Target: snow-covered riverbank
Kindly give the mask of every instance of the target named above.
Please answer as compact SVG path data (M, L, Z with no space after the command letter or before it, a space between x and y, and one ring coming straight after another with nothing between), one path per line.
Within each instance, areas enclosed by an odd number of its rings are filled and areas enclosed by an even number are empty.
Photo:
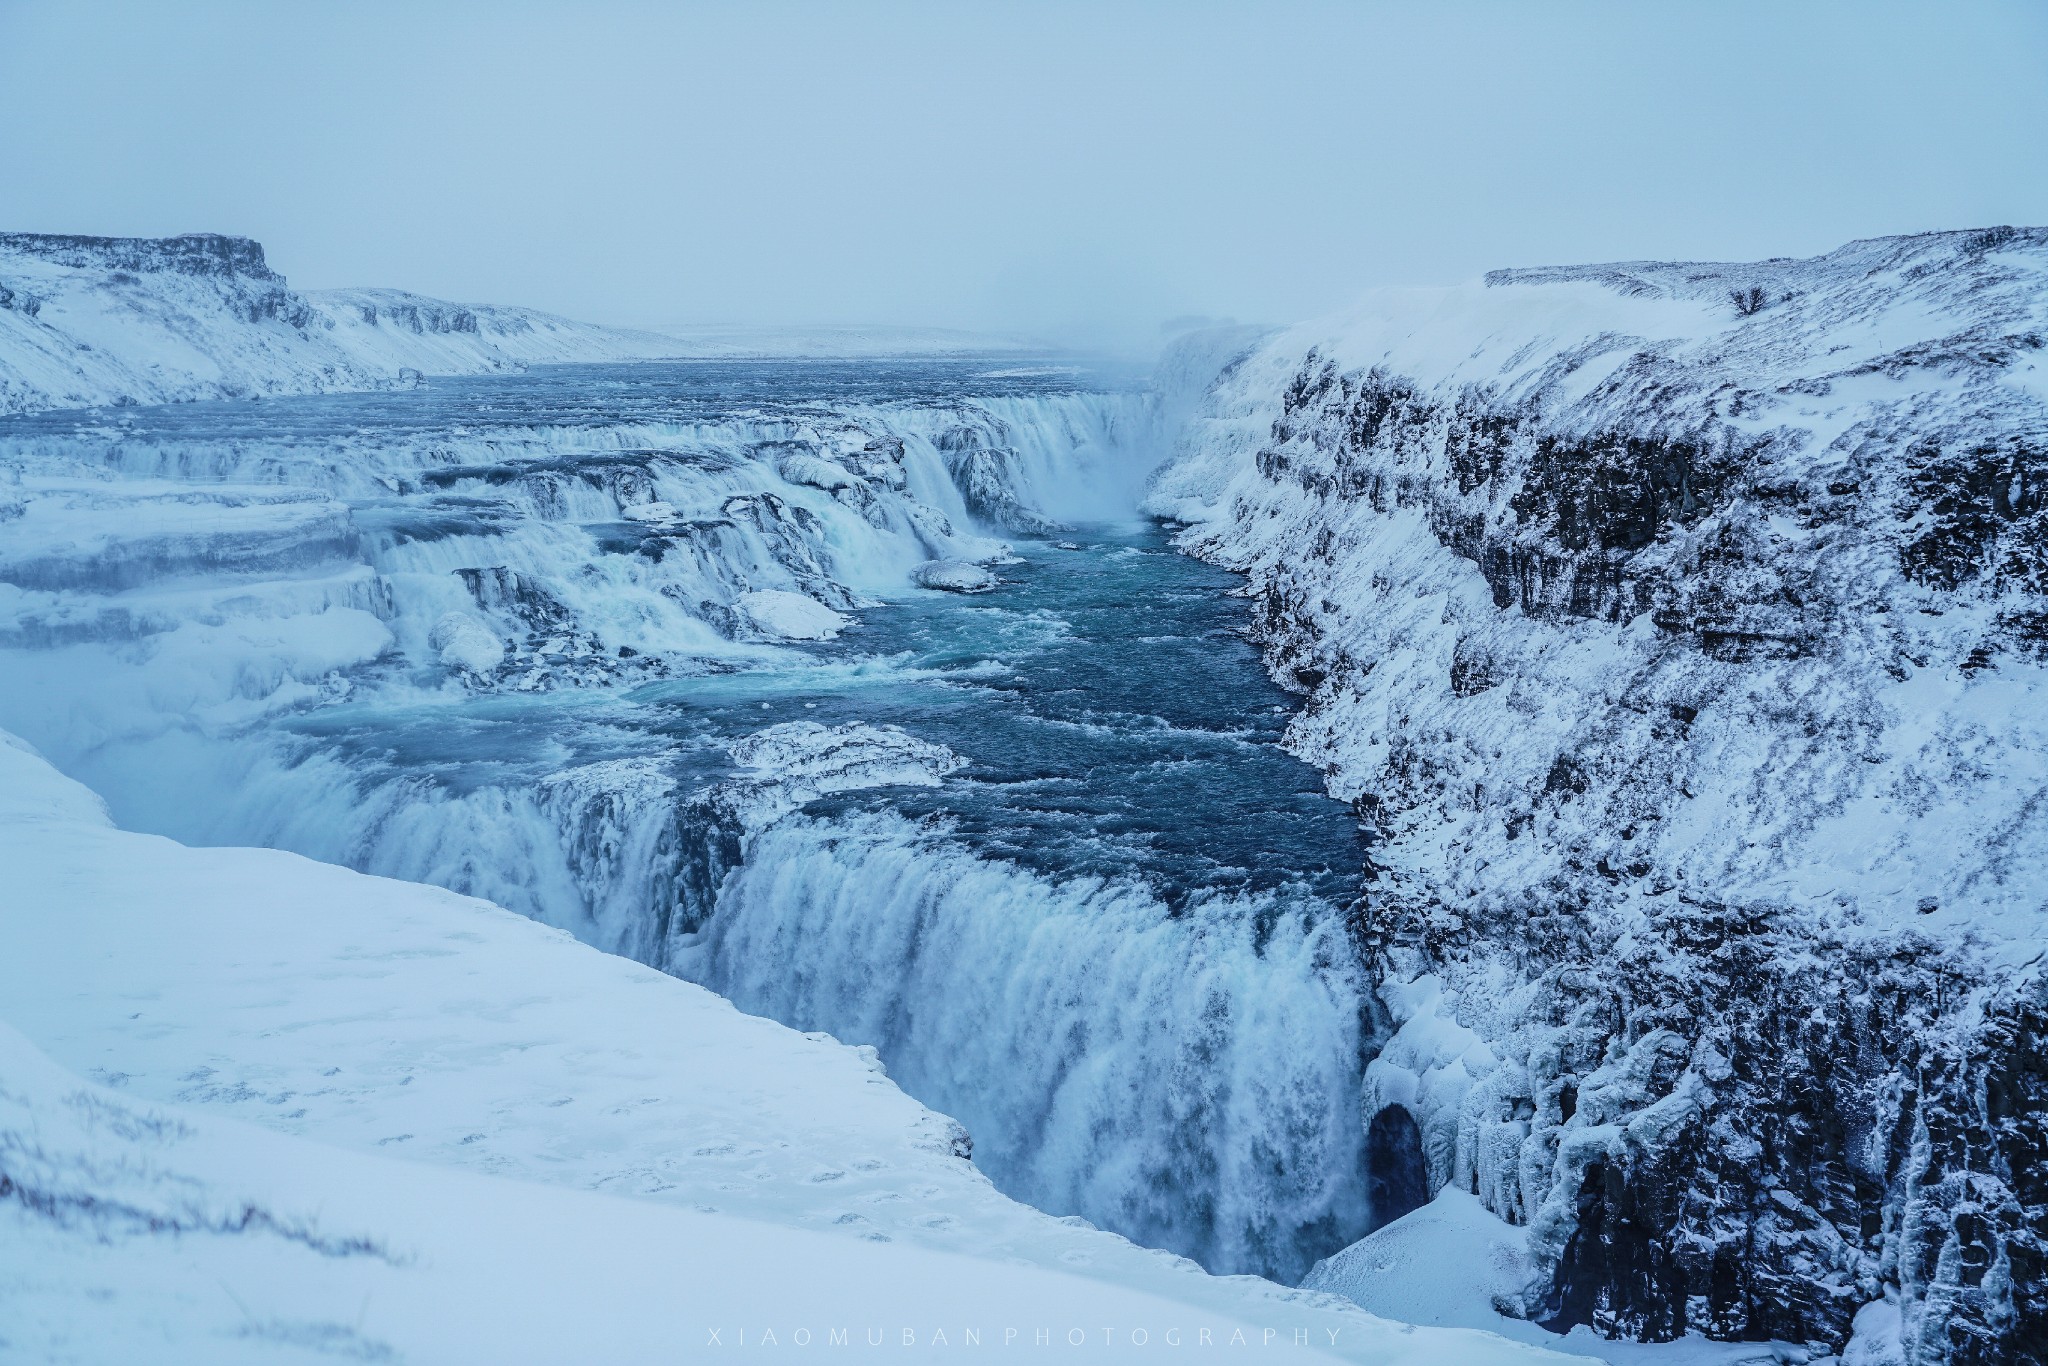
M932 329L842 327L800 330L710 328L632 329L583 323L525 307L456 303L387 288L293 291L253 240L208 233L151 240L0 232L0 413L409 387L432 377L515 371L529 365L683 358L969 355L1019 350L1020 342Z

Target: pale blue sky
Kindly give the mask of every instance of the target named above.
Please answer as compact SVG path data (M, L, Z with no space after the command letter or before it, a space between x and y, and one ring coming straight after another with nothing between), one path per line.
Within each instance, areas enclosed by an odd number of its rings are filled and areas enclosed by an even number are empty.
M1366 285L1461 280L1493 266L1649 256L1738 258L1812 253L1856 236L2048 219L2048 3L1924 3L1147 3L265 4L0 3L0 228L124 234L212 230L256 235L296 285L386 284L467 300L521 302L606 321L898 322L1133 340L1179 313L1284 321L1337 306Z

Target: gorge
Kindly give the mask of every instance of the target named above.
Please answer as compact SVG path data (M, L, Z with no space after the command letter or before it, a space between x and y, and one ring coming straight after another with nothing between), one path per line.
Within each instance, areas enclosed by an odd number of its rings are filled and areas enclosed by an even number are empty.
M1043 354L787 360L677 357L674 343L522 314L293 295L251 242L0 238L4 334L0 471L0 724L103 797L118 825L199 846L261 846L486 899L791 1026L862 1046L1007 1196L1202 1264L1341 1295L1397 1319L1414 1281L1375 1275L1399 1239L1449 1211L1515 1255L1445 1321L1578 1351L1606 1339L1919 1363L2034 1361L2048 1340L2048 1074L2041 938L2048 874L2048 723L2040 706L2048 585L2042 454L2048 447L2048 231L2000 229L1859 242L1816 260L1507 271L1462 289L1385 293L1321 323L1191 334L1149 375ZM154 289L203 360L145 381L120 350L121 311ZM263 1120L256 1090L157 1095Z

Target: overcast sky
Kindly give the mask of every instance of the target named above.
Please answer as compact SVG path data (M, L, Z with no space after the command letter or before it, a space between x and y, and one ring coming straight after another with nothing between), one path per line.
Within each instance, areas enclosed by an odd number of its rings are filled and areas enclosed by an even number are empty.
M0 0L0 228L129 235L206 230L254 235L298 287L386 284L468 301L522 302L604 322L886 322L1018 331L1067 339L1139 340L1176 314L1283 321L1333 308L1372 284L1458 281L1495 266L1638 257L1740 258L1816 253L1853 237L1997 223L2048 223L2048 3L2006 3L1409 3L712 3L116 5Z

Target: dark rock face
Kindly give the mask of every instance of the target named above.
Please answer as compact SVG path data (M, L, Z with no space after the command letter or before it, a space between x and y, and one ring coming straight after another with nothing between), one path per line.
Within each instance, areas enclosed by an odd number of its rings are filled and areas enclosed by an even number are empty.
M0 233L0 251L30 255L73 268L133 272L165 271L196 276L238 276L282 285L284 277L269 270L261 244L246 237L201 233L165 238L123 238L31 233Z
M1020 492L1018 474L1023 458L1016 449L1000 443L1009 435L996 423L991 431L964 423L941 432L934 440L970 514L992 527L1028 535L1047 535L1066 528L1031 505Z
M1646 1140L1633 1132L1569 1172L1572 1228L1532 1314L1561 1329L1587 1323L1605 1335L1659 1341L1692 1331L1723 1339L1843 1342L1855 1311L1895 1278L1927 1296L1918 1327L1929 1361L2032 1361L2020 1344L2048 1342L2039 1270L2048 1217L2037 1174L2048 1159L2048 1095L2042 1091L2041 1000L2005 1002L1979 1022L1962 1009L1967 963L1931 943L1881 949L1809 941L1802 929L1732 907L1692 907L1608 972L1560 972L1547 979L1545 1010L1580 1023L1554 1070L1534 1066L1528 1088L1533 1132L1568 1142L1573 1120L1547 1093L1569 1094L1611 1119L1624 1116L1637 1096L1582 1093L1577 1083L1618 1045L1654 1054L1641 1096L1689 1094L1681 1121ZM2009 1278L1988 1276L1992 1264L2015 1268Z
M377 304L361 304L358 311L364 323L373 326L390 325L410 331L417 335L479 334L479 323L473 311L456 305L446 305L431 301L419 302L389 303L380 308Z
M1535 1135L1602 1120L1563 1112L1559 1099L1618 1045L1651 1044L1659 1061L1610 1118L1676 1095L1681 1074L1698 1088L1685 1122L1557 1173L1571 1193L1571 1231L1530 1314L1561 1330L1583 1322L1608 1336L1659 1342L1696 1331L1718 1339L1845 1342L1854 1313L1894 1279L1924 1296L1917 1360L1959 1363L2037 1361L2048 1339L2041 1250L2048 1245L2048 1102L2039 1003L2008 998L1989 1019L1974 1021L1963 989L1978 970L1930 941L1872 951L1835 943L1819 964L1813 927L1784 923L1771 906L1685 903L1638 934L1626 959L1603 970L1617 943L1568 882L1479 922L1436 903L1380 899L1359 926L1368 953L1399 942L1439 965L1481 943L1509 950L1529 979L1552 981L1544 1011L1578 1024L1578 1040L1549 1074L1533 1062L1528 1096ZM1804 655L1840 611L1745 524L1791 510L1811 525L1853 526L1862 504L1777 483L1770 443L1704 427L1676 436L1609 431L1568 437L1542 431L1538 414L1487 410L1470 394L1448 411L1382 371L1342 376L1312 356L1290 389L1260 472L1331 500L1358 499L1386 512L1420 505L1443 544L1477 564L1499 610L1617 622L1641 615L1701 653L1732 664ZM1930 443L1913 449L1902 478L1912 535L1895 552L1906 577L1946 590L1978 581L2040 593L2048 535L2038 454L2024 440L1945 451ZM1388 1110L1373 1118L1375 1198L1396 1217L1422 1200L1395 1171ZM1551 763L1541 797L1570 803L1615 780L1567 753ZM1283 593L1265 596L1261 630L1281 656L1313 631ZM1450 691L1467 696L1495 685L1498 668L1468 639L1452 653ZM1668 529L1698 524L1711 509L1728 518L1689 560L1648 552ZM1442 440L1452 479L1402 479L1403 451ZM1321 468L1291 460L1287 441L1335 441ZM1608 882L1641 880L1651 869L1600 862L1590 873ZM1292 662L1282 671L1313 693L1326 671Z
M1907 496L1897 510L1900 521L1916 523L1914 533L1902 551L1903 567L1909 578L1950 591L1979 580L1994 589L2012 588L2036 594L2048 592L2048 442L2026 435L1947 448L1936 442L1921 443L1908 452Z
M1272 448L1259 452L1259 471L1271 480L1291 479L1319 498L1362 499L1379 512L1419 505L1443 544L1480 566L1499 608L1517 607L1533 616L1562 615L1621 621L1662 606L1672 628L1733 638L1746 634L1730 624L1751 592L1734 584L1751 562L1739 523L1727 527L1714 551L1687 567L1640 555L1671 528L1694 526L1738 497L1761 510L1784 495L1769 479L1770 443L1712 425L1672 436L1611 429L1571 437L1543 431L1540 412L1491 407L1484 390L1467 390L1451 406L1431 401L1406 382L1381 370L1341 376L1330 362L1312 354L1286 393ZM1438 445L1452 480L1405 477L1398 470L1405 452ZM1313 465L1290 457L1283 446L1297 437L1318 447L1334 433L1339 439ZM1671 605L1713 597L1716 610L1701 621Z
M573 623L573 613L537 579L500 566L485 568L463 568L455 571L478 605L488 611L499 613L521 622L533 633L552 633L568 629Z
M10 309L30 318L39 316L42 301L37 297L24 291L15 290L0 284L0 309Z
M1362 1124L1381 1141L1372 1179L1392 1192L1396 1118L1412 1102L1429 1189L1455 1182L1530 1235L1529 1318L1652 1342L1685 1334L1843 1346L1861 1306L1896 1298L1909 1363L2042 1362L2048 1355L2048 1056L2038 942L2048 885L2048 794L2030 779L2043 741L2015 687L2048 645L2048 408L2025 382L2048 302L2048 231L2000 231L1859 243L1818 261L1721 266L1635 264L1489 276L1494 289L1596 284L1620 297L1718 309L1643 316L1683 332L1672 342L1619 333L1606 304L1587 333L1546 333L1527 299L1496 316L1462 298L1472 337L1434 338L1403 364L1412 318L1361 336L1352 368L1330 350L1255 353L1218 382L1239 473L1181 475L1211 519L1187 533L1191 548L1245 570L1271 672L1308 694L1289 744L1324 766L1374 842L1372 881L1353 933L1395 1000L1434 980L1445 992L1369 1066ZM1948 841L1865 855L1858 821L1934 818L1946 805ZM1871 353L1866 328L1907 294L1927 309L1930 340ZM1889 860L1891 881L1858 882L1864 858ZM1733 311L1726 298L1755 284L1764 303ZM1238 415L1271 413L1263 440Z
M969 511L983 522L1000 529L1030 535L1045 535L1065 528L1028 504L1017 492L1016 468L1021 458L1015 450L978 448L946 452L946 466Z
M1430 1196L1419 1128L1410 1112L1402 1106L1385 1106L1374 1116L1367 1127L1366 1152L1366 1174L1373 1229L1386 1225L1426 1203Z

